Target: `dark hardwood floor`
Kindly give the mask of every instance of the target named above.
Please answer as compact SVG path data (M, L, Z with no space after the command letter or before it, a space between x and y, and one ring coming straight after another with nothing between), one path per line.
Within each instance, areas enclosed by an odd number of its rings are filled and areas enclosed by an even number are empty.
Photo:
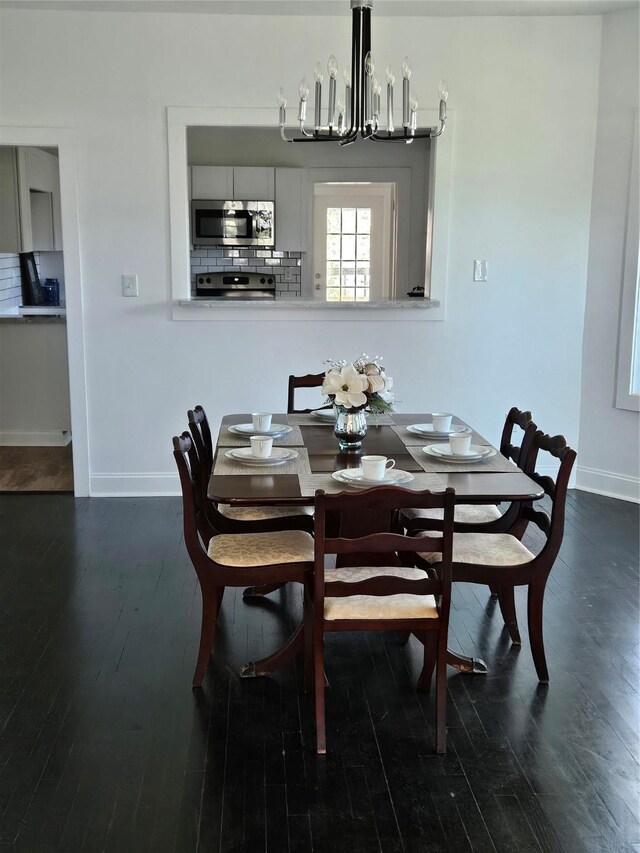
M491 668L487 677L449 673L449 751L445 758L434 755L434 702L413 690L420 666L418 646L374 635L330 635L327 639L327 730L329 755L323 759L314 754L311 699L302 693L300 668L289 667L270 679L239 680L239 664L272 650L288 632L300 612L299 589L270 595L271 600L247 606L234 590L225 595L215 660L200 692L190 689L199 633L200 603L195 576L181 540L181 511L178 499L76 499L66 495L0 495L0 851L284 851L369 853L373 851L638 851L638 507L587 493L571 492L565 543L546 592L545 627L551 685L538 685L529 651L523 597L517 597L524 647L512 648L496 607L482 588L463 586L455 591L450 645L483 657Z

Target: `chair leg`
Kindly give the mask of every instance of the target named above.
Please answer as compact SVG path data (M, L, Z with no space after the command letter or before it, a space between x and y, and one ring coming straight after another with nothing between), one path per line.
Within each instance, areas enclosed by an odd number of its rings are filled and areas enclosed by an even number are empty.
M515 588L512 586L502 586L498 588L498 600L501 612L506 626L510 634L511 640L514 645L521 645L521 639L519 631L515 606L515 596L514 598Z
M261 597L286 586L286 583L273 583L271 584L267 584L257 585L245 588L243 592L243 598Z
M312 688L313 682L314 663L313 650L314 646L313 639L313 611L312 588L311 580L307 579L304 584L303 599L304 621L304 691L309 693Z
M430 690L432 680L433 672L436 662L437 655L436 632L429 630L424 633L424 661L422 671L418 681L418 689L428 694Z
M489 584L490 593L490 597L494 599L498 598L499 592L499 588L497 585L493 584Z
M316 752L320 755L326 754L325 706L324 653L324 635L321 627L315 629L314 636L314 679L315 701L316 733Z
M207 668L213 645L217 616L224 590L214 586L201 587L202 599L202 617L199 649L197 661L192 683L193 688L200 687Z
M436 750L438 754L446 754L446 711L447 689L446 669L447 665L447 654L446 639L441 636L442 631L438 631L437 643L438 645L438 650L436 670Z
M528 626L532 655L539 681L543 683L549 683L549 677L544 648L543 633L543 605L546 580L545 577L542 583L530 584L528 590Z

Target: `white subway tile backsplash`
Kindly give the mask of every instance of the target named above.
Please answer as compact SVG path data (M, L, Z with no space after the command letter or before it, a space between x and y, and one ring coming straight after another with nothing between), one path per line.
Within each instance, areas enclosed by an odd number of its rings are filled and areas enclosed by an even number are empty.
M195 296L195 275L210 272L228 272L241 271L247 273L269 274L275 278L276 292L288 297L301 297L302 252L281 252L265 249L236 249L221 247L208 249L197 249L191 252L191 273L192 291ZM284 281L284 268L292 280Z

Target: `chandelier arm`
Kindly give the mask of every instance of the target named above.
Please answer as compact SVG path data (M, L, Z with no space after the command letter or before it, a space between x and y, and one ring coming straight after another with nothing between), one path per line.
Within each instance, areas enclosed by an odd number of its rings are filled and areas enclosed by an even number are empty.
M440 136L444 131L446 122L446 118L445 120L440 119L440 126L438 130L434 132L432 131L430 135L430 138L436 138Z

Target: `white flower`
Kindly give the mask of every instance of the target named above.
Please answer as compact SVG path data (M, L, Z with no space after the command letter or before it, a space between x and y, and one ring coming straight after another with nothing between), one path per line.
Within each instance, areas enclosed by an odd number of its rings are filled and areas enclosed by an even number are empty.
M356 408L366 405L367 399L365 392L368 387L368 380L366 376L358 373L353 365L348 364L340 370L330 370L325 376L322 388L322 393L333 396L335 404L344 406L348 408Z

